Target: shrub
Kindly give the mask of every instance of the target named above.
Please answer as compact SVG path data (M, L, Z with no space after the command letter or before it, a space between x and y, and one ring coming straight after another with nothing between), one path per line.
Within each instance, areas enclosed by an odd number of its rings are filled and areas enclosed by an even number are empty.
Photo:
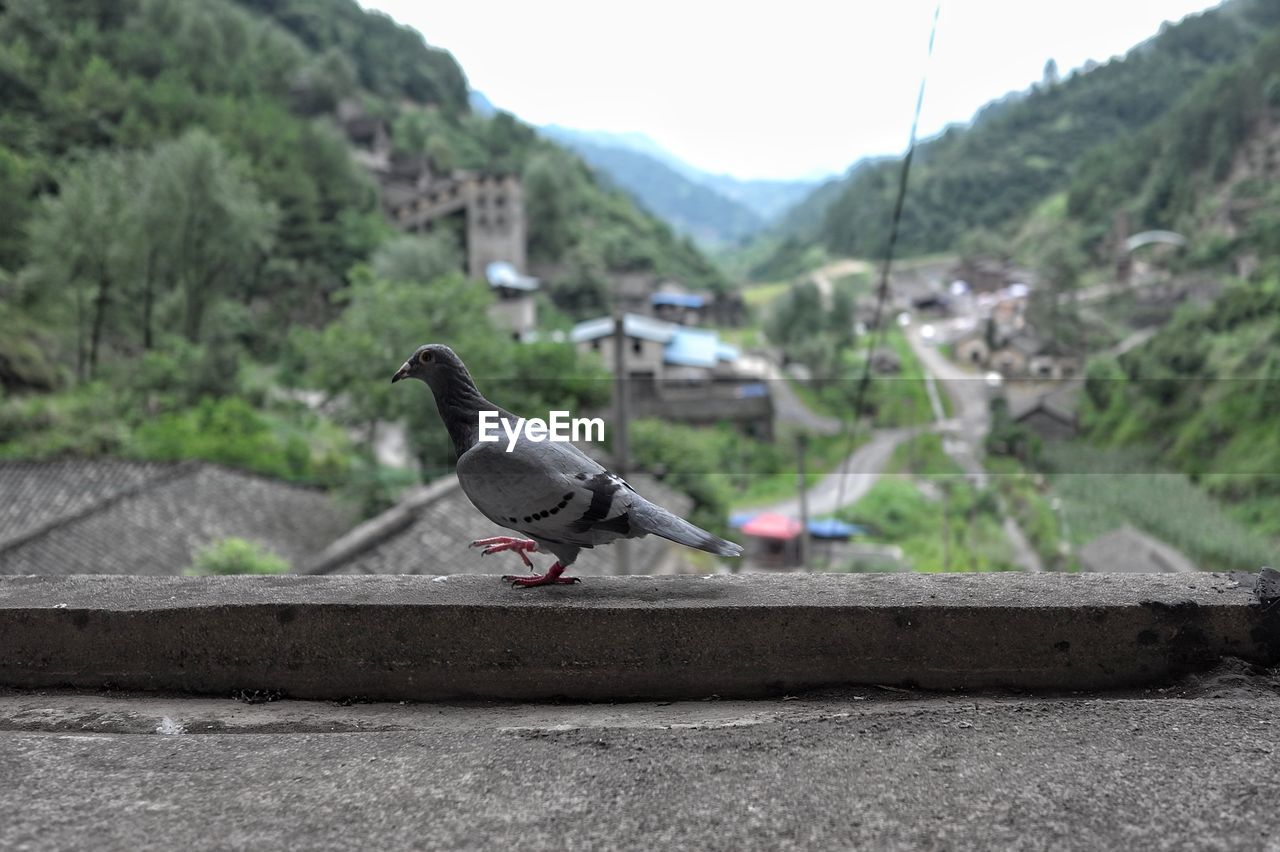
M241 538L230 537L213 542L203 548L196 554L191 567L185 573L189 575L239 575L243 574L268 575L287 573L291 568L286 560L255 543Z

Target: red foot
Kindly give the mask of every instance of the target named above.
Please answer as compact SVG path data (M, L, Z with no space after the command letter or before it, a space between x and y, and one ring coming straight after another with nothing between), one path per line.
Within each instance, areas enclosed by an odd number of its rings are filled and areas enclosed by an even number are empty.
M488 538L480 539L471 542L470 547L475 548L484 548L481 555L490 555L510 550L515 552L528 568L534 567L525 553L537 552L537 544L533 540L502 536Z
M525 577L521 576L506 575L501 579L512 583L513 587L519 587L524 588L536 586L560 584L572 584L580 582L580 578L560 576L565 569L558 560L548 570L546 574Z

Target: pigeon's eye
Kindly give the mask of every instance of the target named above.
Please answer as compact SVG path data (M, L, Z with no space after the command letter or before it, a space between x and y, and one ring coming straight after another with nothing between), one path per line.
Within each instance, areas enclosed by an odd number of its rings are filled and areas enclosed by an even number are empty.
M420 354L419 359L420 363L424 364L429 363L432 359L432 355L430 351L425 351Z

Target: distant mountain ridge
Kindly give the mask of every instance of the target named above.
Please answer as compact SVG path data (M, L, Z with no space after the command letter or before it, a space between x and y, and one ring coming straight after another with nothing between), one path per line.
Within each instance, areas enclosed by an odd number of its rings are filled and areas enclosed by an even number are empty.
M969 232L984 231L1007 234L1044 199L1067 188L1087 154L1143 132L1177 103L1201 79L1241 58L1278 17L1274 0L1230 0L1220 6L1162 27L1158 34L1104 65L1094 63L1057 81L1048 81L992 101L966 126L952 126L918 146L898 239L899 252L915 254L949 250ZM825 184L793 209L770 237L819 246L834 255L877 257L885 250L901 160L895 157L862 164L835 183Z
M540 127L542 134L572 149L655 214L699 241L712 244L737 241L771 224L818 185L819 181L744 180L721 174L711 174L679 159L643 133L622 133L580 130L554 125Z

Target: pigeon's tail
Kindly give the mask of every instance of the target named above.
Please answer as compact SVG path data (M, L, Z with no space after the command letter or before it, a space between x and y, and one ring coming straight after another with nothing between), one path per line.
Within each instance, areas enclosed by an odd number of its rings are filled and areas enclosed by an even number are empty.
M742 554L743 548L738 544L724 540L647 501L638 501L631 510L632 529L660 536L677 543L725 557L736 557Z

